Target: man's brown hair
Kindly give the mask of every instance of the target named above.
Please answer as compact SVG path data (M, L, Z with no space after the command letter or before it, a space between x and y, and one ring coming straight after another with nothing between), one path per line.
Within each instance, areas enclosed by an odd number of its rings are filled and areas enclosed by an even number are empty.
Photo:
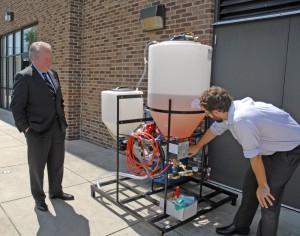
M228 112L230 107L233 100L232 98L226 90L220 87L216 86L213 86L204 92L200 98L200 105L209 111L218 110L224 112Z

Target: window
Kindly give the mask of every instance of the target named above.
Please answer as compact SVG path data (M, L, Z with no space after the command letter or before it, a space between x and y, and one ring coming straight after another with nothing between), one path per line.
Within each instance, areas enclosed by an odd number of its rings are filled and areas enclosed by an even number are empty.
M31 43L38 41L38 31L37 26L32 26L34 27L28 28L23 30L23 52L28 52L30 47Z
M15 33L15 47L14 45L15 50L15 54L20 54L21 52L21 31L19 31Z
M1 38L1 44L0 51L1 49L0 81L0 107L5 109L9 109L13 87L14 78L15 74L25 68L28 64L29 59L28 56L29 47L33 42L38 41L38 28L35 24L35 26L28 27L5 35Z

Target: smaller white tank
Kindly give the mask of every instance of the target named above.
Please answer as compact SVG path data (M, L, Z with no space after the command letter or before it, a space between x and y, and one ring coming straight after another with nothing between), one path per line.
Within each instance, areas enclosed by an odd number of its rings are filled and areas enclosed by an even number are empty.
M113 138L117 138L117 95L141 95L144 93L141 91L134 90L127 88L120 87L110 90L106 90L101 92L101 100L102 122L105 124ZM125 120L138 119L143 118L143 97L133 98L120 99L119 104L119 120ZM119 137L130 135L130 133L136 130L141 123L142 122L134 122L136 123L120 124L119 127Z

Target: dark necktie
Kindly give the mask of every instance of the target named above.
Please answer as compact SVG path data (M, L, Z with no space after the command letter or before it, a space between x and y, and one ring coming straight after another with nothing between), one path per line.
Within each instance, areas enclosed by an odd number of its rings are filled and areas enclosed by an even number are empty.
M42 73L46 83L50 91L55 95L55 91L51 83L47 77L46 73Z

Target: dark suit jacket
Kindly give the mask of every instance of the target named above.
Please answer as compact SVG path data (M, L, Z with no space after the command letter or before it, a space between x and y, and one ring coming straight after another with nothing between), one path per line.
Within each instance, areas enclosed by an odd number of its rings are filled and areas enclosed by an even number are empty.
M53 70L48 71L56 88L56 98L50 91L47 85L36 69L32 65L16 74L13 89L12 99L10 107L12 111L16 126L20 132L24 132L29 127L31 131L42 132L48 130L54 123L57 115L59 118L62 131L65 132L67 125L65 117L62 93L57 73Z

